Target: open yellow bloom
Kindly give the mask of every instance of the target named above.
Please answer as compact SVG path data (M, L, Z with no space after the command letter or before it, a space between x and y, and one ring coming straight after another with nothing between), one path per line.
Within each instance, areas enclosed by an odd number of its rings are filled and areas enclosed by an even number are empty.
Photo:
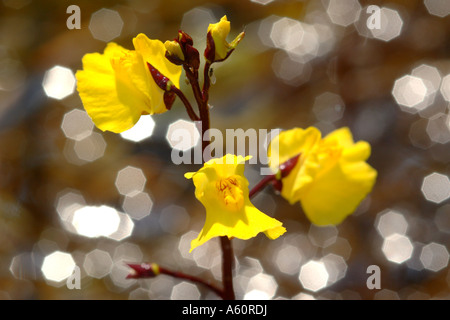
M89 53L82 58L83 69L76 72L77 88L85 109L95 124L99 129L120 133L134 126L142 114L153 114L167 111L163 101L164 91L156 85L148 68L147 63L152 65L168 78L178 87L182 67L173 65L165 57L166 48L160 40L150 40L145 34L140 34L133 39L134 50L127 50L115 43L108 43L103 54L97 53Z
M211 34L215 47L215 61L219 61L225 59L231 50L234 50L239 42L241 41L244 36L244 32L240 33L231 43L227 43L226 39L230 31L230 23L227 19L226 15L221 18L221 19L218 23L212 24L208 26L207 32Z
M317 225L335 225L340 223L349 215L354 212L357 207L372 189L376 179L377 171L365 162L371 154L370 145L364 141L354 143L352 135L349 129L345 127L332 132L322 139L320 131L312 126L306 129L297 128L281 132L271 143L279 143L279 155L271 155L269 146L270 167L277 171L278 166L288 160L300 154L299 160L290 173L282 179L282 188L281 195L291 203L301 202L302 207L309 220Z
M234 237L245 240L254 237L261 232L264 232L268 238L273 239L277 238L286 231L281 222L266 215L257 209L249 200L248 180L244 177L244 163L248 158L228 154L222 158L212 159L205 163L203 167L196 172L190 172L185 174L185 178L192 179L196 188L195 193L196 198L203 204L206 209L206 220L203 228L198 237L191 242L191 251L212 238L222 236Z

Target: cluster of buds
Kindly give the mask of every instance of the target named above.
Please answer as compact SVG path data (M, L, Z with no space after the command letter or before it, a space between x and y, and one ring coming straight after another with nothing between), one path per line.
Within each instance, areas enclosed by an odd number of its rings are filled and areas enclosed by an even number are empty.
M178 38L176 38L172 41L166 41L164 44L166 48L166 52L165 57L171 62L176 65L181 65L186 66L194 70L198 70L200 65L200 56L198 50L193 47L193 41L191 37L185 32L180 30L178 33Z
M218 23L210 24L207 31L207 45L204 54L207 66L205 70L209 70L210 65L215 62L220 62L226 60L231 54L246 33L242 32L229 44L226 39L230 31L230 23L225 15ZM197 81L197 77L200 64L200 55L197 49L193 45L193 40L188 34L181 30L178 30L178 37L171 41L166 41L164 45L166 49L165 56L171 63L182 67L192 76L187 79ZM181 93L166 76L149 63L146 63L154 80L158 87L164 90L164 102L167 110L171 109L177 95L181 97ZM210 82L209 78L204 81ZM210 87L205 86L206 90ZM191 111L191 115L195 116ZM207 92L202 93L207 95Z

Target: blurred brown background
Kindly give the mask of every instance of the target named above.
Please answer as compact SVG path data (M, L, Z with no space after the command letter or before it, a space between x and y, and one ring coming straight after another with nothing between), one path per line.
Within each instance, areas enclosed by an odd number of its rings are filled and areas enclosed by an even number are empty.
M198 165L174 165L170 159L172 148L166 137L168 130L189 126L188 119L178 100L171 112L145 119L143 139L142 132L126 137L94 129L74 88L74 74L80 67L83 54L103 51L106 42L114 41L131 50L133 37L141 32L163 41L176 37L179 27L193 37L197 48L203 52L207 26L226 14L232 25L230 39L244 29L247 35L227 62L214 66L214 83L210 96L212 126L221 130L239 128L267 129L317 126L324 134L342 126L350 126L356 140L366 140L373 146L369 163L378 170L379 177L372 193L352 216L337 227L318 228L310 225L299 205L291 206L269 188L252 200L257 207L282 221L289 232L273 242L261 235L249 241L233 240L236 256L235 285L238 299L449 299L450 160L450 2L443 0L363 1L359 0L285 1L281 0L189 1L59 1L1 0L0 5L0 299L216 299L215 295L200 287L164 276L146 280L126 280L126 262L156 262L167 267L208 278L220 284L220 248L214 240L189 253L190 242L202 227L205 210L195 198L192 183L183 177L184 172L198 170ZM381 290L369 290L366 285L368 266L377 264L381 271ZM75 4L81 9L81 29L68 30L66 7ZM81 273L81 290L67 288L65 279L77 265ZM380 7L380 29L368 30L369 5ZM245 167L251 186L258 182L258 164Z

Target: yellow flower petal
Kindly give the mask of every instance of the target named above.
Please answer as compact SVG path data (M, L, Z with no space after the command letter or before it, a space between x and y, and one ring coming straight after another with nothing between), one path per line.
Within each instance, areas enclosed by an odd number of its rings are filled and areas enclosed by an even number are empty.
M377 174L375 170L367 164L363 162L355 163L337 165L316 179L307 189L302 196L301 203L304 211L310 221L317 225L336 225L340 223L349 215L354 212L360 203L367 195L372 190Z
M161 113L167 111L163 102L163 92L154 82L147 65L147 61L156 67L178 87L182 68L171 64L165 57L165 48L161 41L148 39L145 35L140 34L133 40L136 50L127 50L114 43L109 43L106 47L103 54L95 53L86 54L83 58L83 70L76 73L78 91L87 112L97 127L104 131L108 130L117 133L130 129L139 119L142 114L148 114Z
M245 34L244 32L240 33L231 43L228 43L226 39L231 30L230 23L227 19L227 17L225 14L218 23L212 24L208 26L207 32L211 34L214 44L215 51L215 55L214 60L216 61L220 61L226 58L230 51L234 50L239 43L243 38Z
M305 129L297 128L281 132L278 136L273 139L268 149L268 157L270 161L269 165L275 172L279 165L300 154L299 161L292 171L283 181L282 196L287 199L292 204L300 200L302 189L313 180L313 176L318 165L313 158L308 155L316 148L321 138L321 134L319 130L313 127ZM278 144L278 155L271 155L272 143Z
M198 237L191 242L191 247L190 252L197 247L203 244L214 237L225 236L229 238L236 238L244 240L247 240L256 236L261 232L264 232L269 239L275 239L285 233L286 229L283 227L281 222L266 215L253 206L251 203L248 203L243 211L236 214L229 214L231 213L226 211L212 210L207 208L206 219L204 226Z
M229 50L229 45L226 39L230 31L230 22L228 21L226 16L223 16L219 22L214 24L210 24L207 31L210 32L214 41L215 49L215 60L221 60L225 58Z
M166 41L164 44L165 47L169 54L174 56L181 60L182 62L184 59L184 55L181 48L180 44L176 41Z
M77 81L77 88L86 110L97 127L103 131L108 130L114 132L122 132L132 127L139 119L142 113L147 111L149 102L145 95L144 95L131 85L129 79L123 75L117 75L111 64L112 57L124 57L129 51L114 43L109 43L103 55L98 53L87 54L82 58L83 66L83 70L77 71L76 75Z
M245 240L256 236L258 233L263 232L271 239L275 239L285 232L281 222L266 215L253 206L249 199L248 181L244 175L244 162L250 157L245 157L231 155L227 155L222 158L212 159L206 163L199 171L186 173L185 177L189 179L192 178L196 189L195 194L196 198L203 204L206 210L206 218L204 226L197 239L194 239L191 244L191 251L212 238L222 236L233 237Z
M179 81L183 67L175 65L168 61L165 57L166 47L161 41L157 40L153 40L149 39L146 35L141 33L136 36L133 40L133 44L137 52L141 54L144 61L149 63L165 76L170 79L173 84L179 89Z
M300 202L305 213L311 222L318 225L338 224L351 214L372 189L376 179L377 171L365 162L370 155L370 146L367 142L361 141L355 143L349 129L345 127L332 132L322 139L318 130L314 128L303 129L297 128L280 133L278 140L274 140L279 146L279 156L269 154L270 165L273 169L300 153L299 161L287 177L282 178L282 188L281 195L291 203Z

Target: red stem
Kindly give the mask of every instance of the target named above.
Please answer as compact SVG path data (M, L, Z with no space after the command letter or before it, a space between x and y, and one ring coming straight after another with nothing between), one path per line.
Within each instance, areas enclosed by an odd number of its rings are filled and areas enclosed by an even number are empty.
M224 291L207 281L202 278L190 275L180 272L174 271L164 268L160 266L159 270L161 274L165 274L171 276L175 278L184 279L192 282L201 284L205 286L215 293L224 300Z
M251 198L259 192L263 190L265 186L266 186L276 180L276 176L274 175L269 175L265 177L249 191L249 198Z
M197 115L193 109L189 101L186 97L183 92L174 86L171 89L172 93L173 91L178 96L185 106L187 112L189 116L192 121L199 121L200 119L199 115L198 117Z

